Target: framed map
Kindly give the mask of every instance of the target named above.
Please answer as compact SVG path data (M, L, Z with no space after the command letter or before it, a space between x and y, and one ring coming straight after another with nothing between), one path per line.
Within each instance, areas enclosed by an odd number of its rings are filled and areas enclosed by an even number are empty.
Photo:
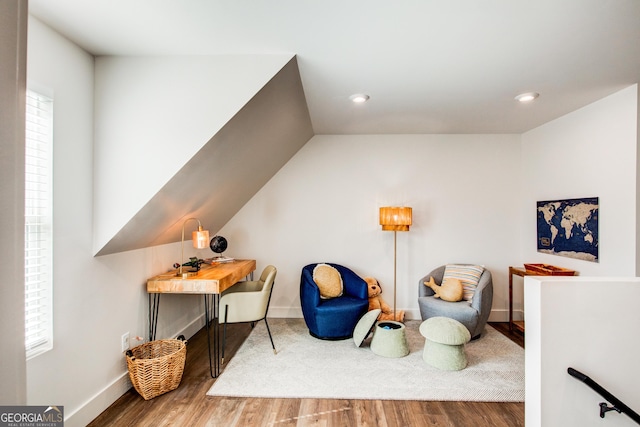
M597 197L573 199L537 202L537 248L539 252L579 259L594 262L599 262L598 229L599 201Z

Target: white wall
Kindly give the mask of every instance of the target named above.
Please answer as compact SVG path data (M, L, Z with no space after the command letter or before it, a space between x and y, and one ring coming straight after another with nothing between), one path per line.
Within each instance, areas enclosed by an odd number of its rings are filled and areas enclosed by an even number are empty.
M219 233L229 240L229 256L257 258L259 271L270 263L279 268L269 315L282 317L301 316L298 290L302 266L309 263L327 261L346 265L362 276L375 276L381 283L385 300L392 305L393 273L393 233L382 231L377 219L379 206L400 204L413 207L413 224L409 232L397 234L398 248L397 307L409 311L412 317L419 318L417 303L418 280L437 266L450 262L468 262L484 264L494 275L495 293L494 310L505 319L507 307L507 266L518 261L520 216L518 198L520 183L520 138L513 135L386 135L382 136L315 136L280 171Z
M546 263L576 270L581 275L602 276L611 275L636 276L636 202L638 87L634 85L522 135L522 155L523 185L520 191L523 221L520 228L522 244L518 265L525 263ZM599 262L590 262L536 252L536 201L566 199L599 196L600 209L599 226ZM516 318L522 318L522 278L514 276L514 309Z
M95 94L94 219L94 253L98 252L193 156L214 135L292 58L291 54L276 55L238 55L159 57L100 57L96 59L95 74Z
M640 212L640 166L640 150L637 149L640 145L640 84L635 85L637 95L636 98L636 181L636 212ZM636 248L640 248L640 215L636 215ZM636 250L636 254L635 265L636 263L635 275L640 277L640 250Z
M599 417L599 403L606 400L590 388L567 373L567 368L571 367L583 373L602 386L636 412L640 414L640 392L638 385L640 366L637 362L637 355L640 350L640 343L637 339L640 322L640 312L637 308L637 303L640 298L640 279L591 278L583 277L538 279L527 276L525 286L525 317L526 325L525 348L525 376L526 392L525 420L527 427L571 427L608 426L617 427L638 425L626 415L610 412L606 414L604 420Z
M180 257L180 244L173 244L97 258L92 257L93 148L93 80L94 62L92 57L38 21L30 18L28 45L28 75L30 82L42 88L47 88L54 98L54 279L54 349L27 362L27 403L31 405L64 405L67 426L84 426L129 388L125 360L120 348L120 336L128 331L133 336L147 336L147 295L145 291L146 278L167 270ZM161 318L158 328L158 338L170 337L184 331L188 334L201 326L202 303L198 297L185 297L164 298L159 309ZM186 244L185 255L190 256L191 249Z
M635 276L636 182L637 122L637 84L537 128L522 135L522 167L523 171L522 208L522 261L553 264L577 270L584 276L622 275ZM536 201L599 196L600 209L599 226L599 263L538 253L536 243Z

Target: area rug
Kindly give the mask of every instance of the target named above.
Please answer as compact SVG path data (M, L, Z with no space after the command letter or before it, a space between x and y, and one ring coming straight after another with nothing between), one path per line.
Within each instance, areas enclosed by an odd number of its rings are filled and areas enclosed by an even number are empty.
M524 402L524 350L488 325L481 338L465 345L468 367L460 371L442 371L428 365L422 359L424 339L419 332L420 321L410 320L405 323L410 354L402 358L388 358L376 355L369 348L371 336L366 339L360 347L356 347L353 340L333 341L318 340L310 335L303 319L273 319L268 321L278 354L273 354L264 322L259 322L238 351L227 364L207 394L213 396L284 398L317 398L452 401Z

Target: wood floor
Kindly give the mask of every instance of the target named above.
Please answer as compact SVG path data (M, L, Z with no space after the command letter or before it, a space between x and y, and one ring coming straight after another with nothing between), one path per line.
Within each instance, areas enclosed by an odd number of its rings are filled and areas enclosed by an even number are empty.
M186 364L181 384L176 390L146 401L132 388L88 425L92 427L105 426L173 426L252 427L256 426L293 427L319 426L326 427L383 426L389 427L432 426L462 427L467 426L512 427L524 426L524 403L450 402L325 399L280 399L208 397L206 393L215 380L210 377L207 354L206 334L204 328L189 340ZM248 324L229 324L226 361L232 357L251 330ZM491 323L494 327L520 345L524 346L523 336L517 333L510 334L506 323Z

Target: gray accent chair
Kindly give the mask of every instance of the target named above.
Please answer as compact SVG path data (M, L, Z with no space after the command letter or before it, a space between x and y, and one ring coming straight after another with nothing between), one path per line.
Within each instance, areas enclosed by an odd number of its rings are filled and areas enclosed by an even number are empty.
M446 266L444 265L437 268L421 279L418 284L418 303L421 315L423 321L429 318L440 316L454 319L460 322L469 330L472 340L479 338L484 330L487 321L492 307L493 293L492 277L489 270L484 269L471 302L467 301L453 302L443 301L439 298L433 298L434 292L431 288L424 285L424 281L428 281L432 276L437 284L441 284Z

